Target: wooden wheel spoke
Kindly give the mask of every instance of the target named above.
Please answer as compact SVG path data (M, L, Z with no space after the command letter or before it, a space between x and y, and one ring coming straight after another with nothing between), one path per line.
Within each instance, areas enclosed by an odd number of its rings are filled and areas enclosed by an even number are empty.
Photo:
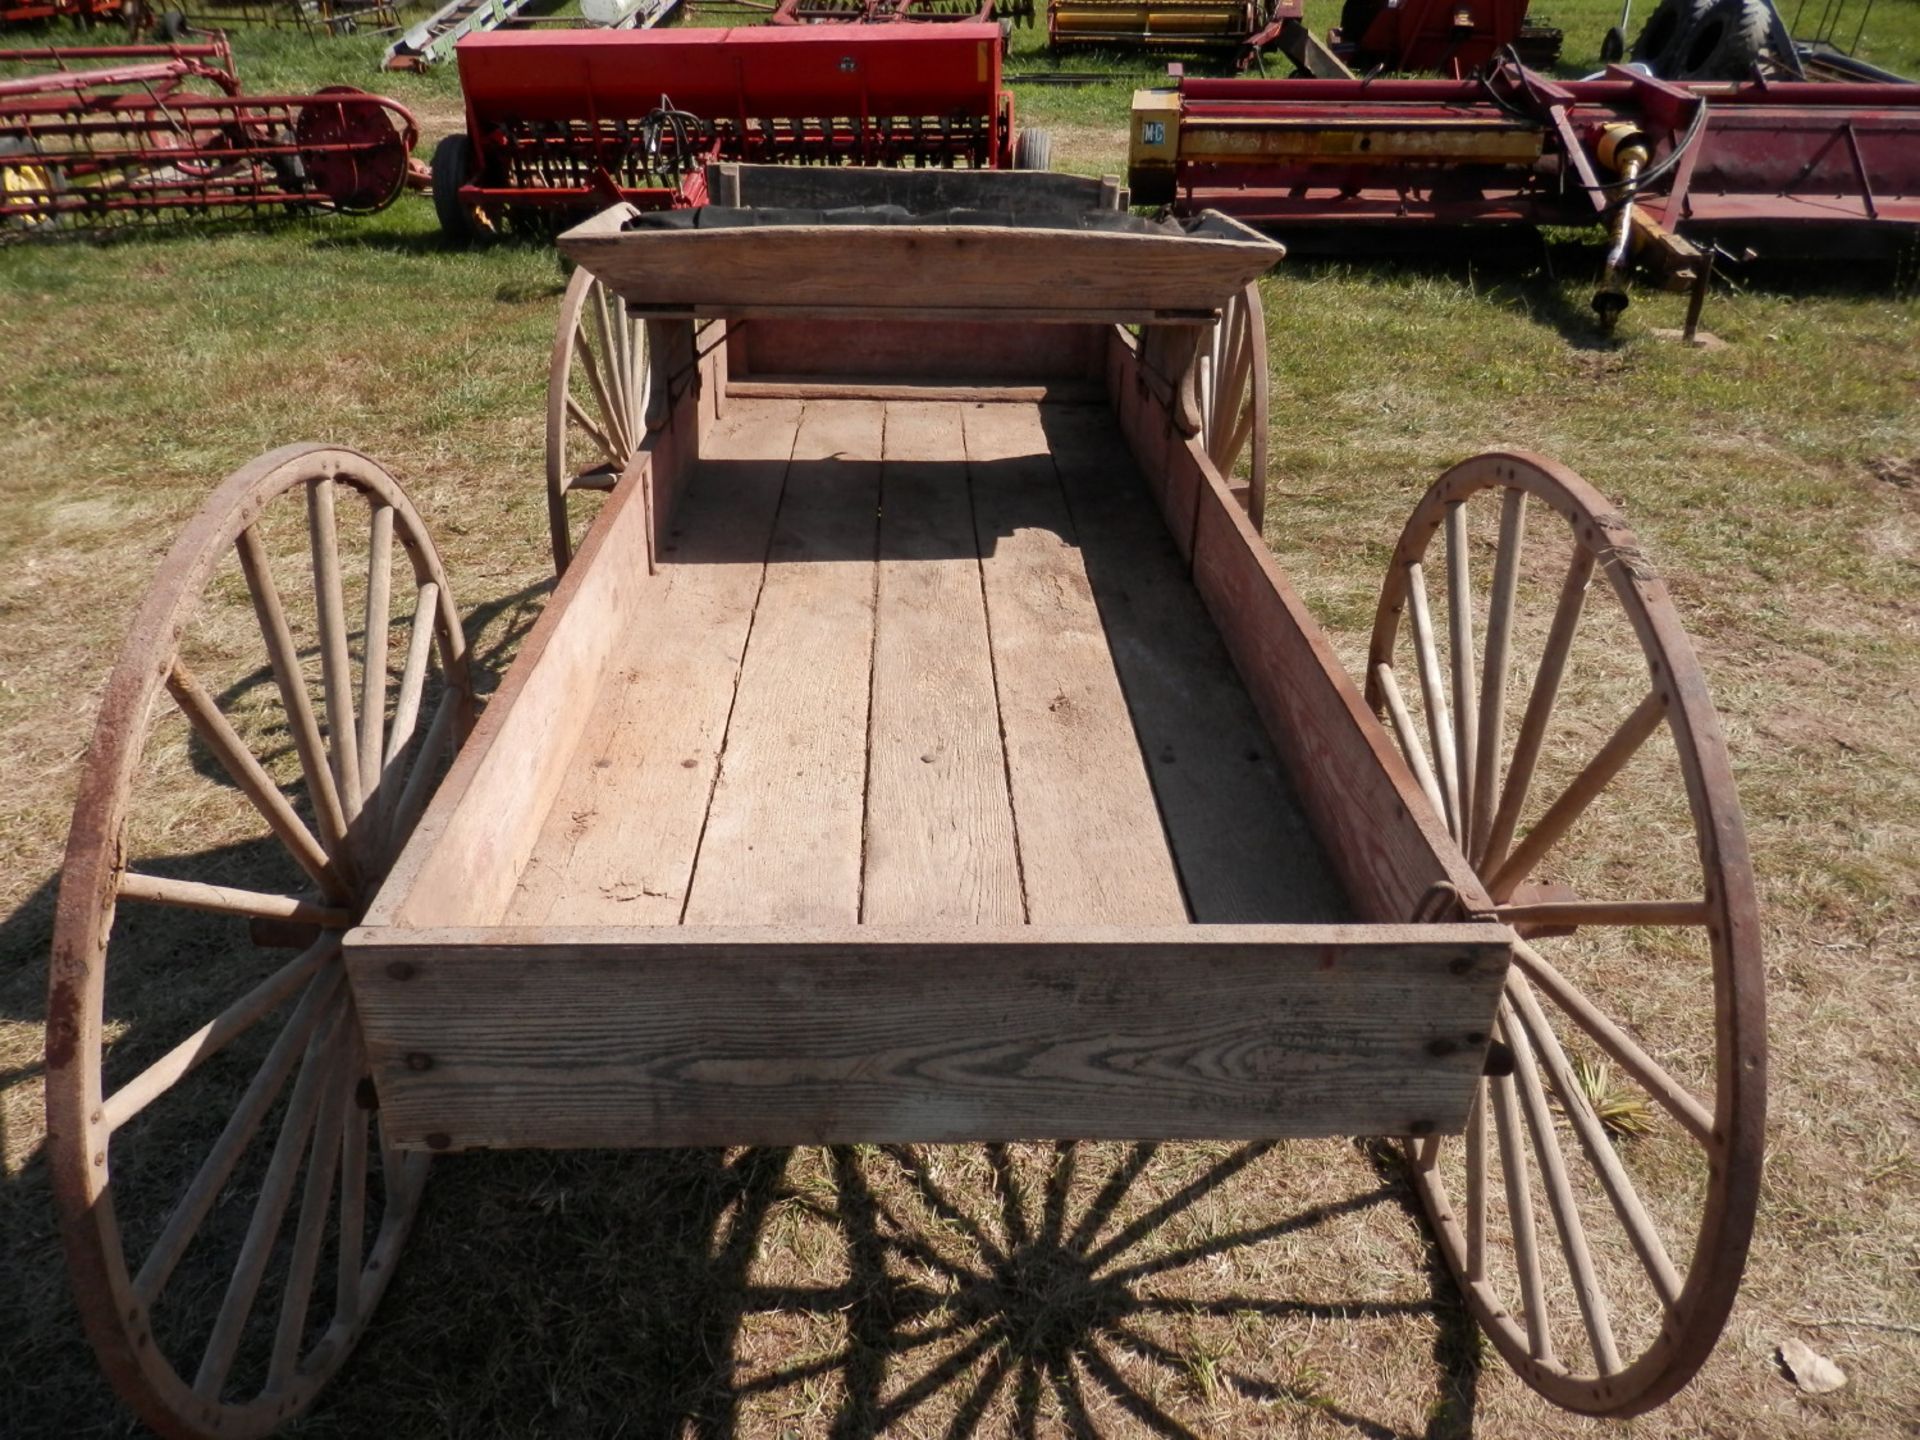
M384 769L405 753L416 728L435 641L439 597L437 584L426 582L418 590L406 657L382 764L382 785L389 783Z
M340 1137L339 1188L340 1219L338 1224L335 1322L342 1325L355 1324L361 1315L362 1253L366 1193L369 1115L359 1107L358 1087L365 1068L359 1037L349 1037L348 1061L342 1077L344 1121Z
M1443 802L1443 814L1454 837L1464 843L1460 807L1461 803L1452 727L1435 644L1423 568L1417 561L1408 567L1408 594L1413 627L1413 635L1433 757L1437 763Z
M148 1255L134 1281L134 1295L142 1307L150 1307L160 1294L290 1073L322 1021L330 1016L329 1003L337 996L342 978L339 966L326 966L309 984L308 989L271 1048Z
M1494 1100L1495 1125L1519 1279L1529 1354L1539 1360L1556 1364L1546 1321L1544 1289L1528 1172L1520 1131L1521 1125L1513 1077L1500 1075L1489 1082Z
M280 920L331 928L345 928L352 923L351 912L297 897L256 891L249 889L153 876L128 871L118 877L118 898L241 917Z
M339 560L334 480L325 475L308 483L310 541L321 647L323 683L332 763L349 827L358 816L363 796L341 573Z
M1545 1065L1551 1084L1607 1194L1612 1205L1663 1305L1670 1311L1677 1306L1683 1285L1659 1234L1574 1073L1564 1051L1524 976L1515 974L1507 987L1512 1010L1539 1061Z
M1490 1101L1489 1082L1483 1079L1477 1083L1464 1140L1466 1155L1466 1269L1470 1283L1484 1282L1486 1278L1486 1236L1487 1206L1486 1183L1488 1164L1487 1112Z
M313 1128L295 1234L268 1373L267 1390L274 1391L284 1388L298 1360L332 1198L334 1177L340 1160L344 1112L351 1101L341 1080L354 1051L349 1034L336 1033L324 1072L318 1118Z
M583 330L576 330L574 340L577 364L583 367L590 388L598 405L603 426L608 436L623 454L630 453L632 446L630 434L625 427L623 418L612 399L607 380L602 373L600 361L588 343Z
M1510 1006L1502 1005L1502 1026L1516 1063L1514 1077L1535 1153L1593 1355L1602 1375L1618 1374L1622 1367L1605 1297L1596 1276L1583 1222L1571 1184L1544 1089L1540 1081L1525 1027L1515 1024Z
M1461 832L1468 835L1478 822L1475 801L1478 791L1477 775L1479 706L1474 661L1473 607L1470 558L1464 501L1449 506L1444 523L1448 581L1449 659L1453 682L1453 714L1455 718L1455 766L1463 810Z
M109 1131L116 1130L279 1006L312 977L319 968L339 953L340 937L334 933L323 937L262 981L108 1097L101 1106L101 1124Z
M1376 681L1388 707L1390 719L1398 741L1418 782L1437 815L1445 820L1447 813L1444 799L1423 746L1416 732L1391 667L1382 664L1375 667Z
M348 1007L341 1003L331 1006L309 1040L303 1064L281 1124L255 1206L193 1386L195 1394L206 1400L220 1399L289 1203L332 1067L327 1063Z
M1519 970L1550 999L1554 1005L1597 1044L1710 1151L1718 1150L1712 1113L1687 1087L1673 1077L1531 946L1521 940L1514 945L1514 961Z
M378 810L386 799L379 782L382 771L385 726L394 511L390 505L376 502L371 519L364 618L358 768L367 792L364 799Z
M322 842L338 864L344 859L347 823L337 787L315 717L303 670L264 546L256 528L250 525L238 536L236 547L317 819Z
M1665 704L1657 691L1649 694L1638 706L1552 804L1487 881L1487 891L1496 902L1504 902L1575 823L1664 720Z
M567 413L588 435L604 455L609 466L617 467L623 464L623 458L608 435L587 413L574 397L570 395L565 400Z
M1482 871L1499 867L1508 853L1541 750L1592 573L1594 558L1590 551L1576 545L1565 576L1499 800L1479 861Z
M385 849L389 859L396 855L417 822L435 783L435 756L456 744L455 728L460 713L462 697L450 687L443 694L413 763L413 768L393 810L385 840Z
M1512 621L1526 521L1526 491L1510 488L1503 496L1501 526L1487 620L1486 641L1474 762L1471 775L1463 777L1463 788L1473 791L1465 807L1471 818L1468 828L1468 854L1476 860L1484 855L1494 806L1494 790L1504 738L1506 699Z
M594 328L598 342L597 353L601 360L610 396L618 408L618 416L624 433L632 435L630 400L627 370L618 328L610 315L605 287L595 281L589 290Z
M331 899L345 901L347 888L331 864L330 857L212 699L180 660L174 660L166 685L200 739L212 750L233 783L245 794L295 860Z

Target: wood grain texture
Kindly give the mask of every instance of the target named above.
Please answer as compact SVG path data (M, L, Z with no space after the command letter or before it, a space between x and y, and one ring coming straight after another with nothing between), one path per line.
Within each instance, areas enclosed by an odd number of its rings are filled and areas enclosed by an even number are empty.
M858 917L868 701L873 639L874 573L884 406L874 402L830 402L803 407L723 754L685 912L687 924L816 924L854 921Z
M1148 768L1193 919L1205 923L1316 923L1349 919L1348 903L1314 836L1258 715L1106 408L1047 407L1041 413L1113 660Z
M862 921L879 925L943 922L1019 924L1024 913L966 466L959 406L894 403L886 411L869 746Z
M970 927L878 933L871 930L355 932L347 956L387 1131L403 1146L435 1148L922 1142L1063 1138L1237 1138L1458 1132L1463 1127L1507 965L1510 934L1501 927L1183 927L1137 931Z
M968 320L937 326L893 321L816 319L803 321L764 318L742 326L730 340L734 380L769 375L881 378L897 383L927 380L1025 382L1095 378L1104 353L1105 326Z
M765 566L767 550L800 414L797 401L739 403L708 435L701 479L690 491L665 539L653 598L620 638L567 776L505 913L507 924L677 924L681 917Z
M1223 217L1213 239L1156 232L923 225L755 225L726 228L620 228L626 217L612 210L558 237L558 248L632 303L749 312L758 307L913 309L935 296L940 307L955 312L1057 313L1064 318L1154 320L1169 312L1213 312L1282 257L1281 246Z
M1174 864L1076 541L1038 410L1001 406L965 407L965 440L1028 913L1035 924L1109 923L1166 924L1188 918Z
M1206 483L1199 502L1193 579L1287 767L1316 833L1359 916L1386 923L1409 919L1435 884L1449 882L1475 911L1490 908L1483 891L1420 794L1417 783L1342 669L1327 640L1195 440L1188 439L1179 447Z

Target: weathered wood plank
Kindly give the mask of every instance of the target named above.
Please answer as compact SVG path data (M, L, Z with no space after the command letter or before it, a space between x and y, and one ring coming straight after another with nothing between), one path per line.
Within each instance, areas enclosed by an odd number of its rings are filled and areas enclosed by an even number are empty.
M866 810L865 880L860 919L875 925L953 922L1018 924L1024 916L967 471L960 406L893 403L886 410Z
M677 924L681 917L733 699L801 407L795 401L759 401L737 405L709 434L701 479L693 485L663 543L655 597L640 622L625 629L566 778L504 916L508 924Z
M803 408L711 805L684 916L688 924L816 924L854 921L858 916L868 702L873 632L874 573L884 406L874 402L822 402Z
M1510 931L1487 925L1399 927L1184 927L1139 931L972 927L883 933L852 926L824 932L699 930L356 932L347 957L388 1134L405 1146L434 1148L922 1142L1063 1138L1240 1138L1457 1132L1463 1128L1509 956Z
M641 215L622 205L558 236L558 248L633 303L750 313L762 307L915 311L932 299L940 308L961 313L1056 314L1067 319L1153 320L1177 312L1215 312L1283 256L1283 247L1234 220L1211 212L1185 228L1144 223L1072 229L987 225L710 224L713 217L683 211L681 216ZM861 257L855 268L844 263L850 253Z
M1249 697L1114 424L1110 410L1047 406L1040 412L1080 544L1081 555L1194 920L1206 923L1338 922L1351 913Z
M1476 913L1492 907L1482 888L1435 818L1410 771L1340 665L1325 637L1195 440L1173 446L1173 462L1196 473L1202 482L1194 554L1194 581L1287 767L1315 831L1358 914L1368 920L1397 921L1411 919L1436 884L1447 882Z
M1097 611L1037 408L974 405L965 409L965 440L1028 914L1033 923L1170 923L1188 918L1174 864Z
M858 377L863 379L1026 382L1094 378L1104 354L1105 327L1096 325L1032 324L962 320L938 326L873 320L815 319L800 321L766 318L744 325L731 340L734 381L764 375L804 375L811 378Z

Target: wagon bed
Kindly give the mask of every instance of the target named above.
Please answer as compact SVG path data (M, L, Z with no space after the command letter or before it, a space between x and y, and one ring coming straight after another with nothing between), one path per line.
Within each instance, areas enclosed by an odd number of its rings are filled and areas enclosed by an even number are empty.
M1214 628L1103 405L755 398L734 402L714 428L658 559L663 577L621 635L564 779L500 921L507 924L1132 924L1337 922L1352 916Z

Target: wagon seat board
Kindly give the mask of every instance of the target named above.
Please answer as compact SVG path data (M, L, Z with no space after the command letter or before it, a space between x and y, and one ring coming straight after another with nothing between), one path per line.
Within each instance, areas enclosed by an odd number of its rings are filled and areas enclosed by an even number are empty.
M1108 1138L1238 1138L1459 1132L1483 1062L1512 937L1497 924L1409 924L1437 883L1474 889L1419 807L1407 777L1220 475L1177 422L1178 388L1153 373L1156 348L1099 319L749 314L715 308L652 317L658 403L646 443L612 494L347 953L388 1133L420 1149ZM806 327L843 337L807 372ZM863 378L847 360L865 342L887 367Z

